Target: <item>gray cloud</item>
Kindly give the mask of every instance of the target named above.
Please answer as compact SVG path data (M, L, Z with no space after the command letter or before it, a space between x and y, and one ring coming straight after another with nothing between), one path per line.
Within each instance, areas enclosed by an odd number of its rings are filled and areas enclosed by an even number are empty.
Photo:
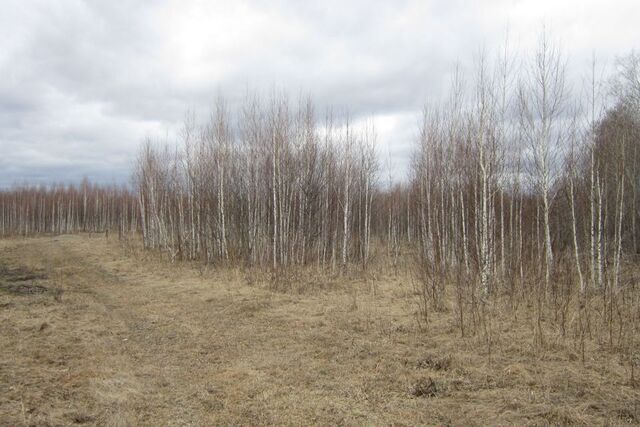
M7 0L0 15L0 187L16 182L75 182L85 175L98 182L126 182L137 144L146 135L172 135L189 107L205 113L221 90L232 104L241 99L248 88L266 93L275 87L285 88L292 94L311 93L321 111L329 105L348 110L355 118L371 116L378 125L381 155L389 156L398 176L405 172L421 106L426 99L444 96L454 63L459 60L467 67L480 47L498 48L508 27L515 54L529 51L543 22L547 22L574 62L581 66L594 48L606 61L633 48L636 34L635 18L640 15L636 0L619 0L616 4L573 0L559 3L548 0L498 0L486 2L452 1L352 1L300 2L291 0L220 2L178 1L128 1L108 2Z

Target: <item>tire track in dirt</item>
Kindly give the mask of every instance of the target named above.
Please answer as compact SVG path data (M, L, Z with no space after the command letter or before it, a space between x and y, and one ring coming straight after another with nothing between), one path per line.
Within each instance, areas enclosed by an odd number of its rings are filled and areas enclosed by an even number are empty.
M268 420L260 410L237 407L233 402L243 402L247 397L243 389L230 390L240 382L253 383L251 375L261 375L241 360L245 354L253 354L260 345L269 345L258 337L265 327L247 315L268 306L257 296L236 300L230 295L213 291L210 284L189 276L185 279L171 269L154 270L124 257L115 249L101 240L86 248L83 241L59 245L54 251L60 256L53 259L57 268L69 269L65 274L73 292L81 292L92 299L91 311L100 313L101 328L110 331L109 348L96 351L103 356L100 364L104 376L90 384L97 398L105 406L122 405L120 414L106 412L104 420L121 417L125 423L151 423L158 420L179 424L202 424L228 419L227 423L237 423L241 419ZM124 390L126 399L118 399L118 390ZM51 249L40 249L40 257L46 256Z
M62 291L58 304L43 311L37 304L29 307L33 317L41 316L45 325L50 325L51 331L47 337L32 336L25 360L30 356L36 364L30 367L36 377L40 375L35 384L29 384L23 392L27 400L40 384L56 379L63 390L60 400L73 403L73 411L59 413L47 411L47 407L65 407L51 398L41 397L26 406L32 406L32 415L23 414L23 421L31 420L37 424L47 418L51 421L63 421L126 424L137 421L137 407L131 403L144 394L144 385L135 376L135 362L129 355L120 337L127 334L130 322L101 289L105 283L112 282L114 278L105 276L97 266L88 264L82 257L73 255L75 251L64 237L45 241L23 241L11 250L13 262L18 262L32 268L44 268L48 273L50 286ZM53 378L47 378L52 374L40 362L42 349L50 349L58 359L64 360L64 374Z
M156 290L149 292L143 283L114 271L103 258L111 255L109 247L101 242L95 242L93 250L72 245L61 245L57 248L60 258L55 261L58 265L71 265L70 270L67 274L74 292L80 291L92 298L91 311L100 314L99 322L102 329L109 332L110 338L104 347L93 350L101 356L100 368L103 373L90 384L97 401L109 408L104 414L104 421L130 423L151 422L158 419L171 420L181 423L195 422L196 409L181 387L185 382L183 373L192 371L184 367L198 365L198 360L192 356L198 345L191 338L191 330L182 326L183 314L171 315L181 305L173 303ZM124 264L130 271L132 266L126 259ZM115 406L120 406L118 413L110 410Z

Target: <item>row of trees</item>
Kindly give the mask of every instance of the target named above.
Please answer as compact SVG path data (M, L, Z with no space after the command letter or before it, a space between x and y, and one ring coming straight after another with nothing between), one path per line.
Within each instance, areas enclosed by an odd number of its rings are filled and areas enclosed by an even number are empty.
M27 236L39 233L59 234L81 232L105 232L109 230L117 230L120 234L134 232L138 229L139 213L135 195L127 187L105 187L93 185L85 179L79 186L54 185L49 187L41 186L21 186L0 192L0 236L22 235Z

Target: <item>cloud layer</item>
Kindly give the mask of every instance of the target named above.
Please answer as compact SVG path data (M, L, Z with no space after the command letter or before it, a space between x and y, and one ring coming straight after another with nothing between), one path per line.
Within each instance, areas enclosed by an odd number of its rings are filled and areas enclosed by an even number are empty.
M372 117L378 129L381 155L389 155L396 176L404 173L421 106L428 100L444 95L456 60L468 65L480 48L497 49L503 42L508 28L514 54L525 54L533 45L544 22L577 68L584 66L594 50L605 63L635 47L640 6L636 0L602 1L499 0L483 2L459 1L350 1L300 2L291 0L215 2L205 1L128 1L108 2L4 0L0 17L0 188L16 183L78 182L84 175L99 183L125 183L139 141L147 135L167 135L170 140L188 108L205 114L221 90L233 105L249 89L265 92L274 87L286 88L291 94L309 93L321 109L329 105L348 110L354 117Z

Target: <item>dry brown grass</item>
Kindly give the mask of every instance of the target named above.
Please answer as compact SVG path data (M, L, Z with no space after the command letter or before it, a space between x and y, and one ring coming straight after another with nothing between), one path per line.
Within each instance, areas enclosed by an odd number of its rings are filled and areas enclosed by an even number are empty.
M165 263L137 249L103 237L64 236L0 241L0 425L234 425L618 425L640 421L640 392L629 383L629 371L618 358L592 345L583 364L574 347L552 334L543 354L532 348L532 333L528 321L497 313L493 325L491 353L480 335L460 339L452 310L432 314L428 332L417 330L415 296L410 278L376 271L368 281L296 274L294 291L275 290L239 269L203 269L197 265Z

